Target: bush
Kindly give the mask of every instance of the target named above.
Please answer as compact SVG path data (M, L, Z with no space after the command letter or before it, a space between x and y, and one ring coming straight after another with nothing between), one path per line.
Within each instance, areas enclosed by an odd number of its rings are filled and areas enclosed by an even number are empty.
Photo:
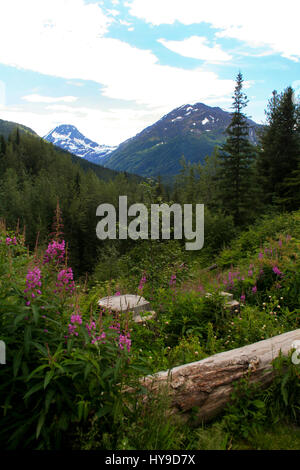
M110 430L120 418L122 403L120 392L122 385L128 374L128 358L130 347L130 337L127 318L115 319L108 315L102 317L102 312L90 312L89 317L85 319L80 312L78 298L80 294L75 287L72 270L63 264L64 258L63 244L55 241L48 245L47 256L28 256L21 237L2 233L0 237L0 261L1 271L0 294L0 322L1 338L5 341L7 354L6 365L0 367L0 407L2 411L0 437L1 448L13 449L17 448L44 449L60 448L64 437L76 424L85 422L93 418L101 420L101 431Z

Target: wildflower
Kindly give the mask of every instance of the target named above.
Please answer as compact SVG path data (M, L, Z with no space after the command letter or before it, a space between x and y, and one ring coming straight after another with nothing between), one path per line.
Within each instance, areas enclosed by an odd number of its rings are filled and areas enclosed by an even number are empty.
M29 270L26 276L26 287L24 290L24 294L32 292L31 293L31 298L35 298L37 294L38 295L41 295L42 293L39 287L41 287L41 270L37 267L35 267L31 270ZM26 303L27 306L31 305L30 304L29 299L25 298L27 302Z
M57 278L58 282L56 283L56 287L58 287L58 292L64 292L62 291L68 292L72 294L74 292L75 288L75 284L73 279L73 275L72 268L66 268L68 269L64 269L59 272Z
M17 243L16 237L14 236L13 238L7 237L6 240L6 244L7 246L12 245L10 244L16 245Z
M176 285L176 274L172 274L171 277L169 285L171 286L171 287Z
M121 294L119 291L115 293L115 296L120 296Z
M143 288L146 282L146 277L147 276L143 275L140 281L138 288L138 290L143 290Z
M116 323L114 326L114 324L110 326L109 325L109 329L113 329L119 332L120 330L120 323Z
M99 341L104 340L106 337L106 333L104 332L102 332L101 335L98 336L91 341L92 344L94 344ZM105 343L105 341L103 341L101 342Z
M76 313L71 315L71 320L70 318L71 323L68 325L69 335L73 335L78 336L78 332L76 331L77 327L77 325L81 325L82 323L82 318L80 314Z
M264 255L263 254L261 251L258 256L259 259L262 259Z
M120 335L119 338L119 345L120 349L124 350L124 345L127 349L129 353L131 346L130 333L126 333L128 334Z
M59 243L58 241L54 240L53 241L49 243L47 249L45 253L43 264L49 263L53 260L57 262L57 263L62 262L63 262L65 254L65 241L63 240Z
M245 294L242 294L240 298L241 302L245 302L245 297L246 299Z
M257 292L257 286L255 286L252 288L252 292L255 293Z
M279 270L280 269L276 266L273 267L273 272L277 275L282 275L283 273Z
M87 322L86 327L86 328L88 331L89 336L91 336L93 330L96 330L96 325L94 321L92 321L89 325Z

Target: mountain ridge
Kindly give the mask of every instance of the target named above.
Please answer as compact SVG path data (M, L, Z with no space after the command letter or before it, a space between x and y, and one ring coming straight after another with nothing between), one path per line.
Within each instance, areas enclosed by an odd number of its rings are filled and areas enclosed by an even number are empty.
M102 164L112 169L130 172L146 177L165 176L173 176L179 173L181 167L180 162L182 156L191 163L203 162L206 155L211 154L216 145L221 145L225 140L225 131L231 121L232 114L218 107L211 107L202 103L197 103L193 105L187 104L174 109L136 135L120 144L117 148L108 155L103 157ZM262 126L247 118L249 126L249 139L253 144L257 143L256 131Z

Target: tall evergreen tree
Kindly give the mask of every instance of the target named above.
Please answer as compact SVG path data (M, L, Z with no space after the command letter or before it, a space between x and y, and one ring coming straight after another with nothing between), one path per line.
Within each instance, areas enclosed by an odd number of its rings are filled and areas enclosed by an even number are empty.
M266 109L267 123L260 137L260 150L257 165L260 178L264 194L265 203L277 203L286 209L285 199L286 186L298 167L300 154L300 131L299 108L294 99L294 90L289 86L283 93L279 94L274 90L272 97L269 101L267 111Z
M226 213L233 215L236 224L240 225L246 222L250 219L252 213L254 189L254 167L253 163L255 159L256 153L254 146L249 142L249 124L243 110L247 106L248 102L247 96L243 91L243 77L241 72L239 72L236 79L236 85L233 98L233 111L231 121L225 132L227 136L225 144L221 146L219 154L220 164L219 176L220 194L222 205Z

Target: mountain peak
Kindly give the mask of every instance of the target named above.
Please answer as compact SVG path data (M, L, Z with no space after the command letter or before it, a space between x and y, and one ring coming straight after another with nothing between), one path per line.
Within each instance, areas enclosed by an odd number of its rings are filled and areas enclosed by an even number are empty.
M112 169L130 172L148 177L159 176L168 176L178 174L181 168L180 162L183 155L191 163L204 162L205 156L212 153L215 147L223 144L225 140L225 132L232 119L233 114L218 107L213 107L199 102L194 104L185 104L174 109L153 124L135 136L120 144L118 148L103 160L104 165ZM256 131L260 126L247 118L249 126L249 140L255 144L257 140Z
M95 163L99 163L99 160L113 151L115 147L105 145L101 145L84 136L74 125L66 124L60 124L43 137L44 139L65 150L75 155Z

